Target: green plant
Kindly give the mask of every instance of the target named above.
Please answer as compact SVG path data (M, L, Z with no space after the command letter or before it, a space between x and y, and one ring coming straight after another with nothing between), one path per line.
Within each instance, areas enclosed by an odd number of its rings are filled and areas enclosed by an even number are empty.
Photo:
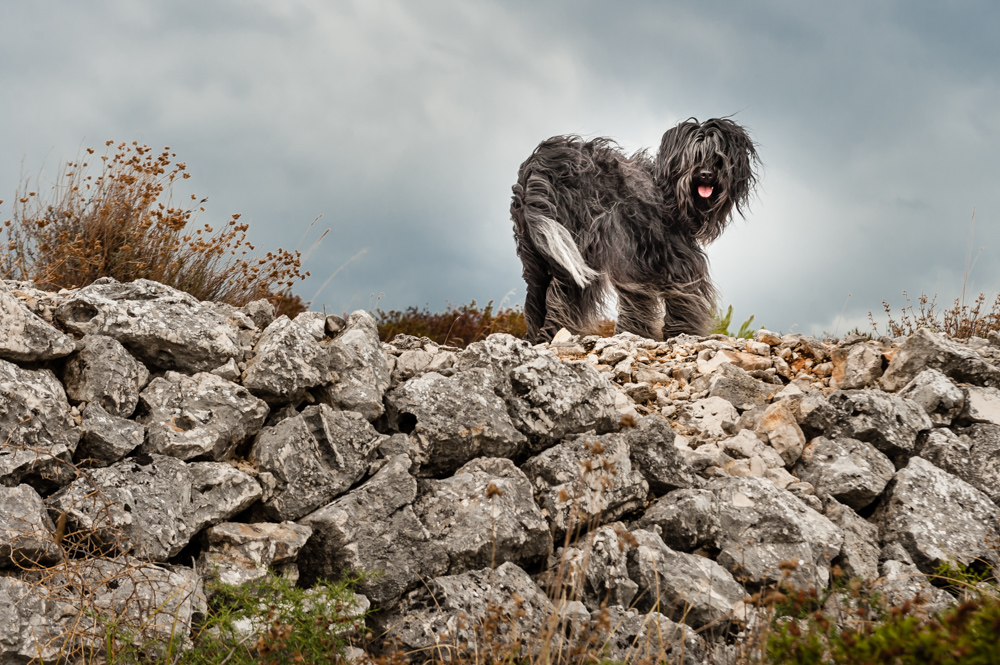
M753 330L751 327L754 319L754 315L752 315L740 325L738 331L735 335L729 331L729 327L732 321L733 307L730 305L724 314L717 307L713 315L713 322L710 330L710 334L717 334L746 339L751 339L753 336Z
M95 157L93 148L88 148L84 160L65 163L47 193L25 181L18 190L11 218L3 223L4 240L0 246L0 277L34 281L39 287L54 290L84 286L107 275L124 282L145 277L183 290L202 300L216 300L239 306L266 296L293 314L305 305L289 293L293 284L309 275L301 272L300 253L280 249L261 255L245 237L249 226L236 214L217 231L207 224L195 229L192 222L206 200L192 194L189 206L174 205L172 190L176 181L189 178L184 162L174 162L175 155L168 147L157 153L145 145L107 142L105 154Z

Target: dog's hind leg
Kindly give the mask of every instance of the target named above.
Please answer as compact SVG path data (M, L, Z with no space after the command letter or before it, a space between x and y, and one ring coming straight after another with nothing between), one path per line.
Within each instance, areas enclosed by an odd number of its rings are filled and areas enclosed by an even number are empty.
M713 309L716 297L715 288L706 280L701 280L695 284L667 290L663 295L665 308L663 331L664 339L682 334L705 335L711 327Z
M639 291L629 291L622 289L617 289L618 295L618 319L615 330L616 333L627 332L648 338L658 340L662 338L660 317L662 313L662 308L658 295Z
M526 284L526 292L524 310L526 325L526 336L529 341L536 343L546 340L541 331L544 327L547 314L546 298L549 285L552 280L552 276L542 256L524 243L517 250L523 264L522 274Z
M604 293L604 286L601 280L581 288L572 282L553 278L549 284L546 294L546 319L540 334L543 341L549 340L562 328L567 328L571 333L584 335L597 333L598 328L598 313Z

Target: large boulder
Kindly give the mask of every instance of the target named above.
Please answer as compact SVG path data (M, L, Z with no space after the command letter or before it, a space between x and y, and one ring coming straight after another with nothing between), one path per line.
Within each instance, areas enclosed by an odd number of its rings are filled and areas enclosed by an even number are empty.
M813 485L818 493L827 494L856 510L864 508L877 498L894 475L895 469L890 459L870 444L849 438L829 439L825 437L817 437L808 443L793 471L798 478Z
M219 461L231 458L237 445L260 431L269 412L267 404L254 396L244 387L210 373L200 373L190 376L169 371L154 380L140 393L144 412L138 421L146 426L146 440L142 448L143 452L173 456L183 460L204 459Z
M189 294L159 283L143 279L123 284L111 278L103 278L64 297L55 312L56 318L68 329L76 333L106 335L119 341L137 358L149 367L186 372L210 371L225 364L230 360L242 361L249 346L249 338L240 331L255 329L252 321L244 315L230 320L210 303L202 303Z
M50 370L30 371L0 359L0 485L13 486L26 482L41 489L52 489L71 482L75 474L69 465L80 439L80 432L70 412L70 406L62 386Z
M926 328L921 328L909 336L893 356L880 382L885 390L896 391L902 388L920 373L927 369L935 369L958 382L965 382L980 386L1000 387L1000 370L974 351L942 334L933 332Z
M347 491L366 474L379 446L387 437L378 433L361 414L348 411L336 411L324 404L305 408L300 414L287 418L259 433L250 452L250 461L256 465L266 492L262 505L263 514L268 519L277 521L298 519Z

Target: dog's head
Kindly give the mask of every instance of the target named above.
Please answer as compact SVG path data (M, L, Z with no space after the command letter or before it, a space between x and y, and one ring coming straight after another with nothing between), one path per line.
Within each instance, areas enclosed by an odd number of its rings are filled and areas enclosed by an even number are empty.
M759 161L754 144L744 129L730 119L711 119L701 123L692 118L665 132L656 161L656 178L666 193L676 204L681 217L693 223L698 240L706 243L716 240L731 219L733 208L742 215L756 184Z

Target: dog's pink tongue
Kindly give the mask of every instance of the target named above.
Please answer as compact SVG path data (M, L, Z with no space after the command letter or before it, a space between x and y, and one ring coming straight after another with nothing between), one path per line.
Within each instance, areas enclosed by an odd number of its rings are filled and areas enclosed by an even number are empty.
M713 192L713 187L709 186L698 186L698 193L701 197L706 198L710 197Z

